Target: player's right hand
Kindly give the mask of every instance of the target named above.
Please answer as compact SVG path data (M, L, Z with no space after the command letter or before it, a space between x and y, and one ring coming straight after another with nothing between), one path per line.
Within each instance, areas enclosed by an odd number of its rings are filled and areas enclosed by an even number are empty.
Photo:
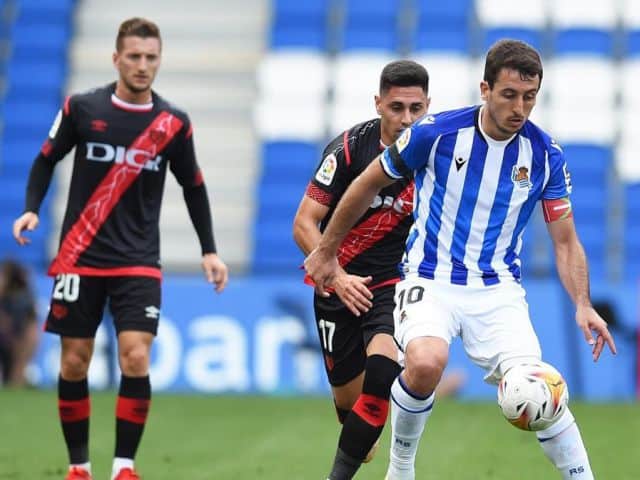
M366 313L372 306L372 301L373 295L367 286L372 280L371 276L364 277L347 274L341 267L333 280L332 288L343 303L355 316L359 317L361 313Z
M33 231L38 226L39 222L39 218L37 214L33 212L26 212L16 220L13 225L13 235L18 244L23 246L31 242L29 238L22 235L23 230Z
M315 284L315 290L318 295L324 297L328 297L331 295L326 289L332 286L335 278L341 269L336 258L335 253L328 252L317 246L304 260L304 267L307 273L312 279Z

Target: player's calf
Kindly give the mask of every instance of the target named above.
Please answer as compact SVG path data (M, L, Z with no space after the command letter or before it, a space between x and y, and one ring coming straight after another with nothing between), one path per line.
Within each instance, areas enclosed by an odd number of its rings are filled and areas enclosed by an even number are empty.
M334 465L329 478L333 480L346 480L352 478L378 439L388 416L390 387L400 371L400 367L394 360L382 355L372 355L367 358L362 392L351 411L346 417L340 437Z

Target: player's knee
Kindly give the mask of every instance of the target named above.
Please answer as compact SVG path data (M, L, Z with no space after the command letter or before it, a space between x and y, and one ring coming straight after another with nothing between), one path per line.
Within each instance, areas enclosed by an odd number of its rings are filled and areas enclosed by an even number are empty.
M409 384L419 392L425 392L429 393L433 391L438 383L447 364L448 356L445 352L440 352L427 349L415 349L408 350L405 356L405 375L410 378Z
M149 351L146 345L143 344L139 345L135 345L127 347L120 352L120 366L123 374L130 376L143 376L148 373L149 365Z
M86 351L81 349L65 351L62 355L61 362L61 375L65 380L74 381L78 381L86 378L90 363L91 355L90 351Z

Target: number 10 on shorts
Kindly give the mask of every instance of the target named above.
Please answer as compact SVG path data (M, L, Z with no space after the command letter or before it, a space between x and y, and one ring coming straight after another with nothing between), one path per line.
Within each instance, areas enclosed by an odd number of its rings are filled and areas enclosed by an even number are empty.
M318 322L318 327L321 333L321 337L323 345L324 350L330 353L333 351L333 339L335 331L336 326L335 322L327 321L321 318Z

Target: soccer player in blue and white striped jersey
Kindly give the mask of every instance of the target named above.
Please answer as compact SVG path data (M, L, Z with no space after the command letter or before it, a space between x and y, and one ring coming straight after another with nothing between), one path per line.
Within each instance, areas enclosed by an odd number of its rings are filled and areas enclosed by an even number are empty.
M519 252L523 232L537 201L541 201L554 249L559 277L576 306L576 323L593 349L593 361L598 359L606 343L614 354L616 347L605 322L591 306L586 256L575 231L570 201L571 183L562 150L545 132L528 120L536 101L543 74L540 57L532 47L520 41L502 40L493 45L486 57L484 78L481 83L482 105L440 113L420 119L358 177L343 196L316 250L307 257L305 267L322 295L334 277L337 266L335 253L341 240L381 188L401 178L415 177L414 223L407 240L402 270L404 279L396 285L395 336L404 353L405 368L392 387L392 448L387 480L414 480L414 462L419 439L433 405L435 388L447 363L450 342L459 335L470 358L486 371L486 381L496 384L509 369L520 364L541 363L541 350L530 320L521 280ZM582 438L571 412L567 410L547 429L537 432L542 448L564 479L583 480L594 479Z

